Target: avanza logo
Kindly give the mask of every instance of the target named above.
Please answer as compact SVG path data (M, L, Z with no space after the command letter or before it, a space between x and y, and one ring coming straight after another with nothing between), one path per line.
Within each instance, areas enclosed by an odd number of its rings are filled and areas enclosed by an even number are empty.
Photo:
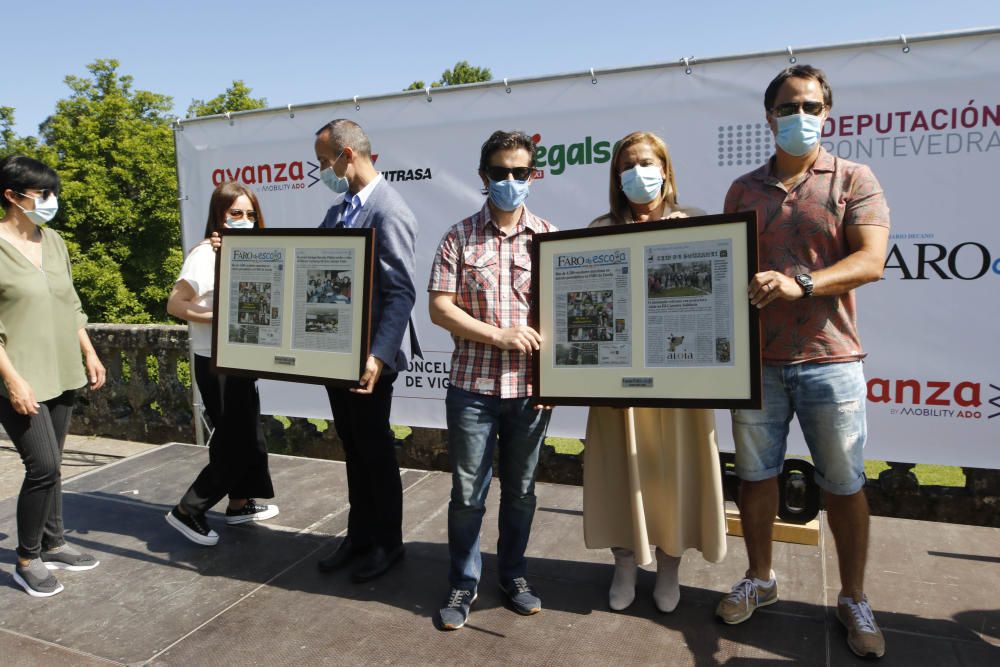
M536 169L535 179L544 177L543 168L548 167L549 173L555 176L563 173L570 166L608 163L610 161L614 146L609 140L596 140L591 136L586 136L583 141L569 144L555 144L547 146L541 144L542 136L537 133L531 136L536 145L535 157Z
M309 161L294 161L265 164L252 164L229 167L217 168L212 171L212 183L216 186L228 181L238 181L248 185L260 186L261 190L269 191L273 190L302 189L314 186L320 180L318 176L319 165ZM306 165L310 168L305 170Z
M872 378L867 381L867 399L873 403L888 403L907 407L893 408L890 413L906 416L916 416L973 419L981 419L984 415L980 409L983 405L983 383L968 381L955 382L944 380L937 381L931 380ZM989 419L1000 416L1000 386L988 384L989 389L996 393L986 402L997 410L984 416Z

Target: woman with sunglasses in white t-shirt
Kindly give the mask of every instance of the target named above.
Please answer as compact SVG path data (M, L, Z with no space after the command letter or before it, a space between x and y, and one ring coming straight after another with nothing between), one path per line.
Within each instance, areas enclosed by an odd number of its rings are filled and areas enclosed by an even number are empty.
M256 498L273 498L274 494L268 466L266 442L260 419L260 405L255 379L216 374L211 371L211 344L215 267L215 253L209 240L212 234L223 229L263 229L264 221L256 196L249 188L237 182L219 184L212 194L204 237L189 253L167 302L167 313L189 322L190 340L194 358L194 376L213 430L209 443L209 461L179 502L166 516L166 521L188 539L200 545L212 546L218 543L219 535L209 527L205 517L206 512L228 494L229 500L225 515L226 524L235 524L270 519L278 514L278 506L257 504Z

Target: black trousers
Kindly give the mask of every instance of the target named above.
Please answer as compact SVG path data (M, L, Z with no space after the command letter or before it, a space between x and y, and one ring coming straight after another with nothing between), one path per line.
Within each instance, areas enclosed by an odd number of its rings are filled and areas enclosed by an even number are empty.
M6 397L0 397L0 423L11 438L25 466L25 476L17 501L16 518L18 534L17 556L26 559L38 558L41 551L56 548L64 543L63 532L61 478L61 456L73 409L74 391L70 390L55 398L41 402L37 415L19 415Z
M268 466L266 441L260 418L260 404L255 379L213 374L209 358L195 354L195 377L208 416L214 430L208 444L209 462L184 495L179 504L190 515L204 514L225 496L232 498L273 498L274 492Z
M334 426L344 445L350 507L348 523L348 535L357 548L376 546L393 549L402 543L402 491L399 468L395 450L395 438L389 423L393 384L398 374L381 375L371 395L360 395L341 388L326 386L334 419Z

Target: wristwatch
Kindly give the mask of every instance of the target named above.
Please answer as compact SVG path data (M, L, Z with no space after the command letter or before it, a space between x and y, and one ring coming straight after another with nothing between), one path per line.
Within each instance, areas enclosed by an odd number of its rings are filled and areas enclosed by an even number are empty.
M803 289L803 298L808 298L812 296L814 284L813 284L812 275L805 273L795 275L795 281Z

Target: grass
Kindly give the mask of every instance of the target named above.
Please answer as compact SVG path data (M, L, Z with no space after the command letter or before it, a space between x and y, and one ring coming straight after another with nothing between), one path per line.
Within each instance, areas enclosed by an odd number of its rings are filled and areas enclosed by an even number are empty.
M964 487L966 482L964 473L960 467L924 464L918 464L912 469L921 485L933 485L959 487ZM582 455L584 447L583 443L580 439L556 437L547 437L544 443L553 447L558 454ZM867 476L872 479L877 479L879 473L889 468L887 462L875 460L865 461L865 471ZM404 439L409 436L412 431L410 427L402 425L391 425L397 439ZM315 424L320 433L330 426L326 420L310 418L309 422ZM290 424L289 418L277 415L273 417L282 422L287 429Z

